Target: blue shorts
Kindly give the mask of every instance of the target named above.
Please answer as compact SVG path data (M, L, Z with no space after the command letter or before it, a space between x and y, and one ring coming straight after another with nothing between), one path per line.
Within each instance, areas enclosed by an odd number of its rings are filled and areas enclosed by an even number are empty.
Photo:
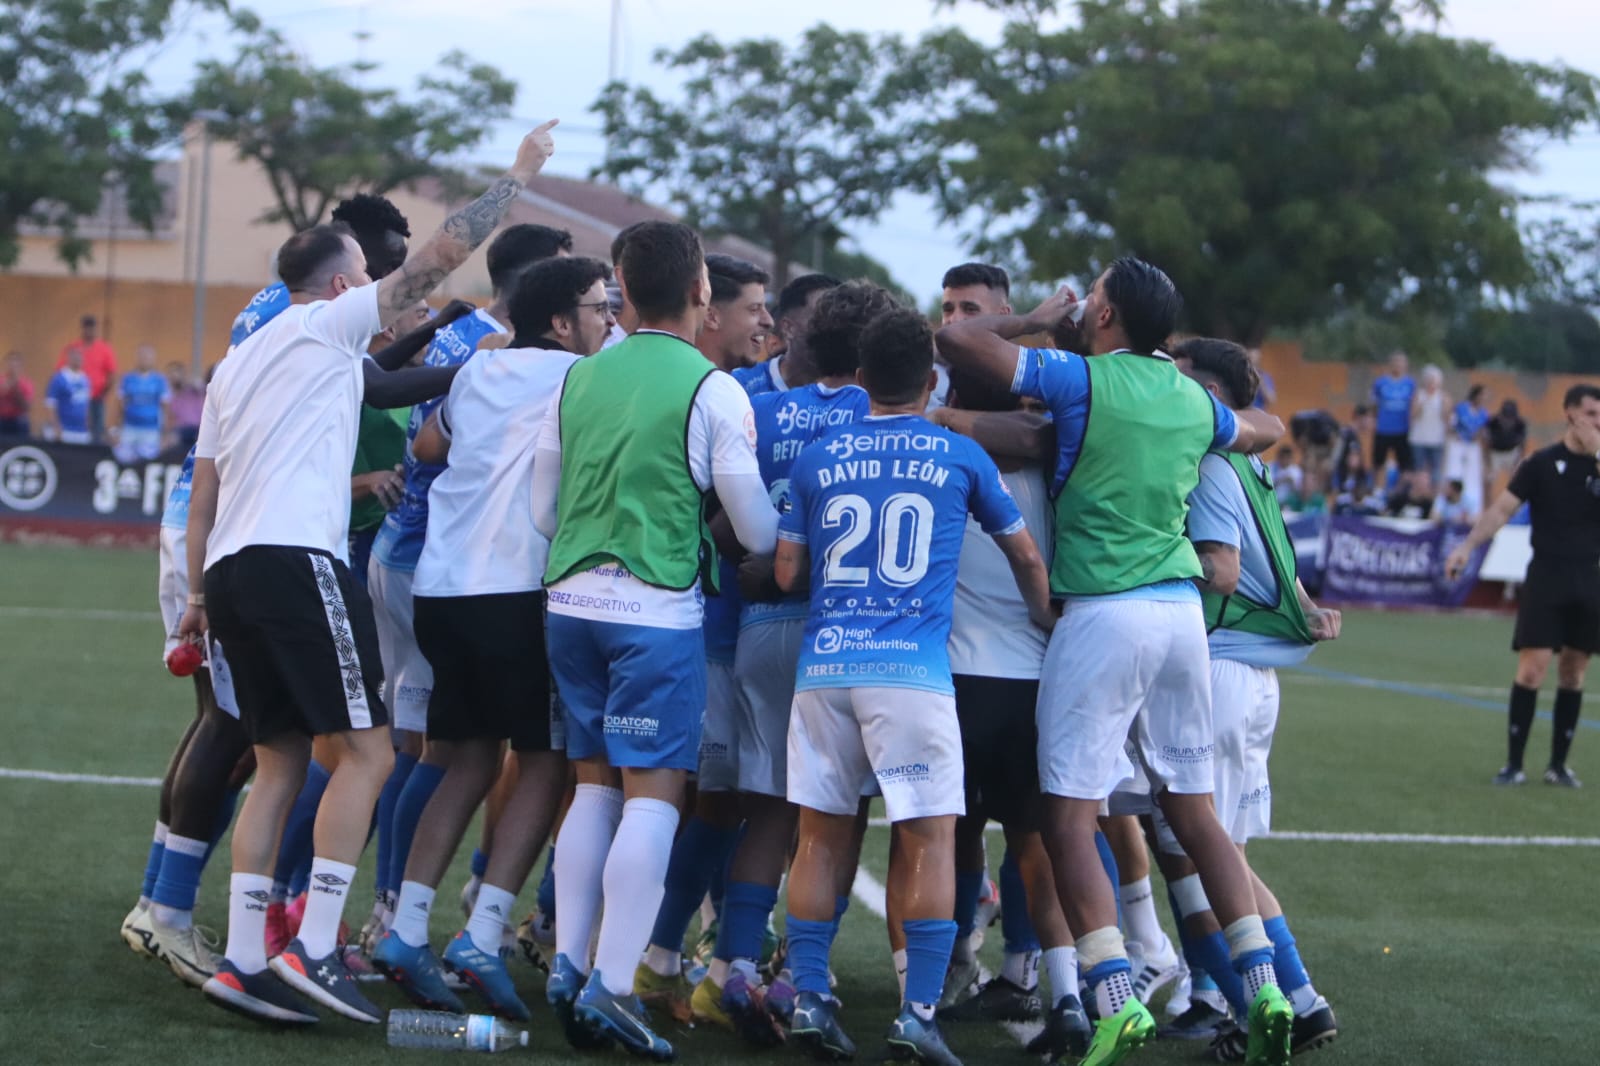
M602 758L616 768L696 770L707 691L707 672L702 629L666 629L579 619L550 612L546 626L550 665L565 714L568 759Z

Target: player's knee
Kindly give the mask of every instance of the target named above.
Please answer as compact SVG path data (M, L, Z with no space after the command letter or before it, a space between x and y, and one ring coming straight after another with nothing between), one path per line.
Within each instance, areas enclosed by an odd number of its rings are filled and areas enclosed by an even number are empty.
M1516 682L1519 686L1527 688L1538 688L1543 682L1548 670L1552 656L1551 652L1540 650L1525 650L1519 654L1516 675Z

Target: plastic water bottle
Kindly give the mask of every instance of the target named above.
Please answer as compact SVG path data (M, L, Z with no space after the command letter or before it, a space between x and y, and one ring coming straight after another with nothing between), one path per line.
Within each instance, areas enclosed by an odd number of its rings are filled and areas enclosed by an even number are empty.
M441 1050L455 1050L497 1052L528 1044L529 1034L513 1028L504 1021L490 1015L467 1015L442 1012L411 1010L392 1010L388 1019L388 1044L393 1047Z

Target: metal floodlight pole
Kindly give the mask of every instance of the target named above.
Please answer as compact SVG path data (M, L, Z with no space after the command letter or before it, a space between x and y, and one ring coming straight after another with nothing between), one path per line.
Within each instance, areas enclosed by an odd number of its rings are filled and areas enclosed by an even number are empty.
M202 136L200 186L200 206L196 241L195 268L194 317L192 331L191 371L195 380L202 376L206 294L206 258L209 226L211 142L210 123L224 121L229 117L224 113L213 109L194 112L193 119L202 122Z

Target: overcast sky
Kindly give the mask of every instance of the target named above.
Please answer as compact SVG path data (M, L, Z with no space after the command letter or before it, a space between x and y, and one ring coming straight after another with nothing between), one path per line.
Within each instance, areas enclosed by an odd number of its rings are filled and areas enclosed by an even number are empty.
M584 177L601 159L599 120L587 110L607 80L611 16L608 0L476 0L452 5L431 0L243 0L319 64L329 65L361 57L382 64L369 78L376 84L410 87L437 57L454 47L464 49L513 77L521 86L514 114L530 123L550 116L563 119L551 172ZM725 40L761 36L793 39L818 20L846 29L918 35L938 25L959 24L977 38L995 39L1001 20L970 2L935 11L933 0L809 0L787 5L747 0L621 0L622 77L669 92L675 82L651 63L651 52L707 32ZM1600 73L1600 2L1584 0L1448 0L1446 33L1490 41L1513 58L1562 63ZM862 249L886 262L896 277L922 298L934 292L944 268L964 258L967 250L957 229L941 224L925 199L902 195L877 224L852 228ZM1521 191L1600 200L1600 132L1586 131L1570 144L1543 146L1537 153L1538 172L1509 178ZM151 70L162 89L181 88L196 57L231 51L213 19L194 18ZM504 128L473 154L485 163L509 162L524 126Z

